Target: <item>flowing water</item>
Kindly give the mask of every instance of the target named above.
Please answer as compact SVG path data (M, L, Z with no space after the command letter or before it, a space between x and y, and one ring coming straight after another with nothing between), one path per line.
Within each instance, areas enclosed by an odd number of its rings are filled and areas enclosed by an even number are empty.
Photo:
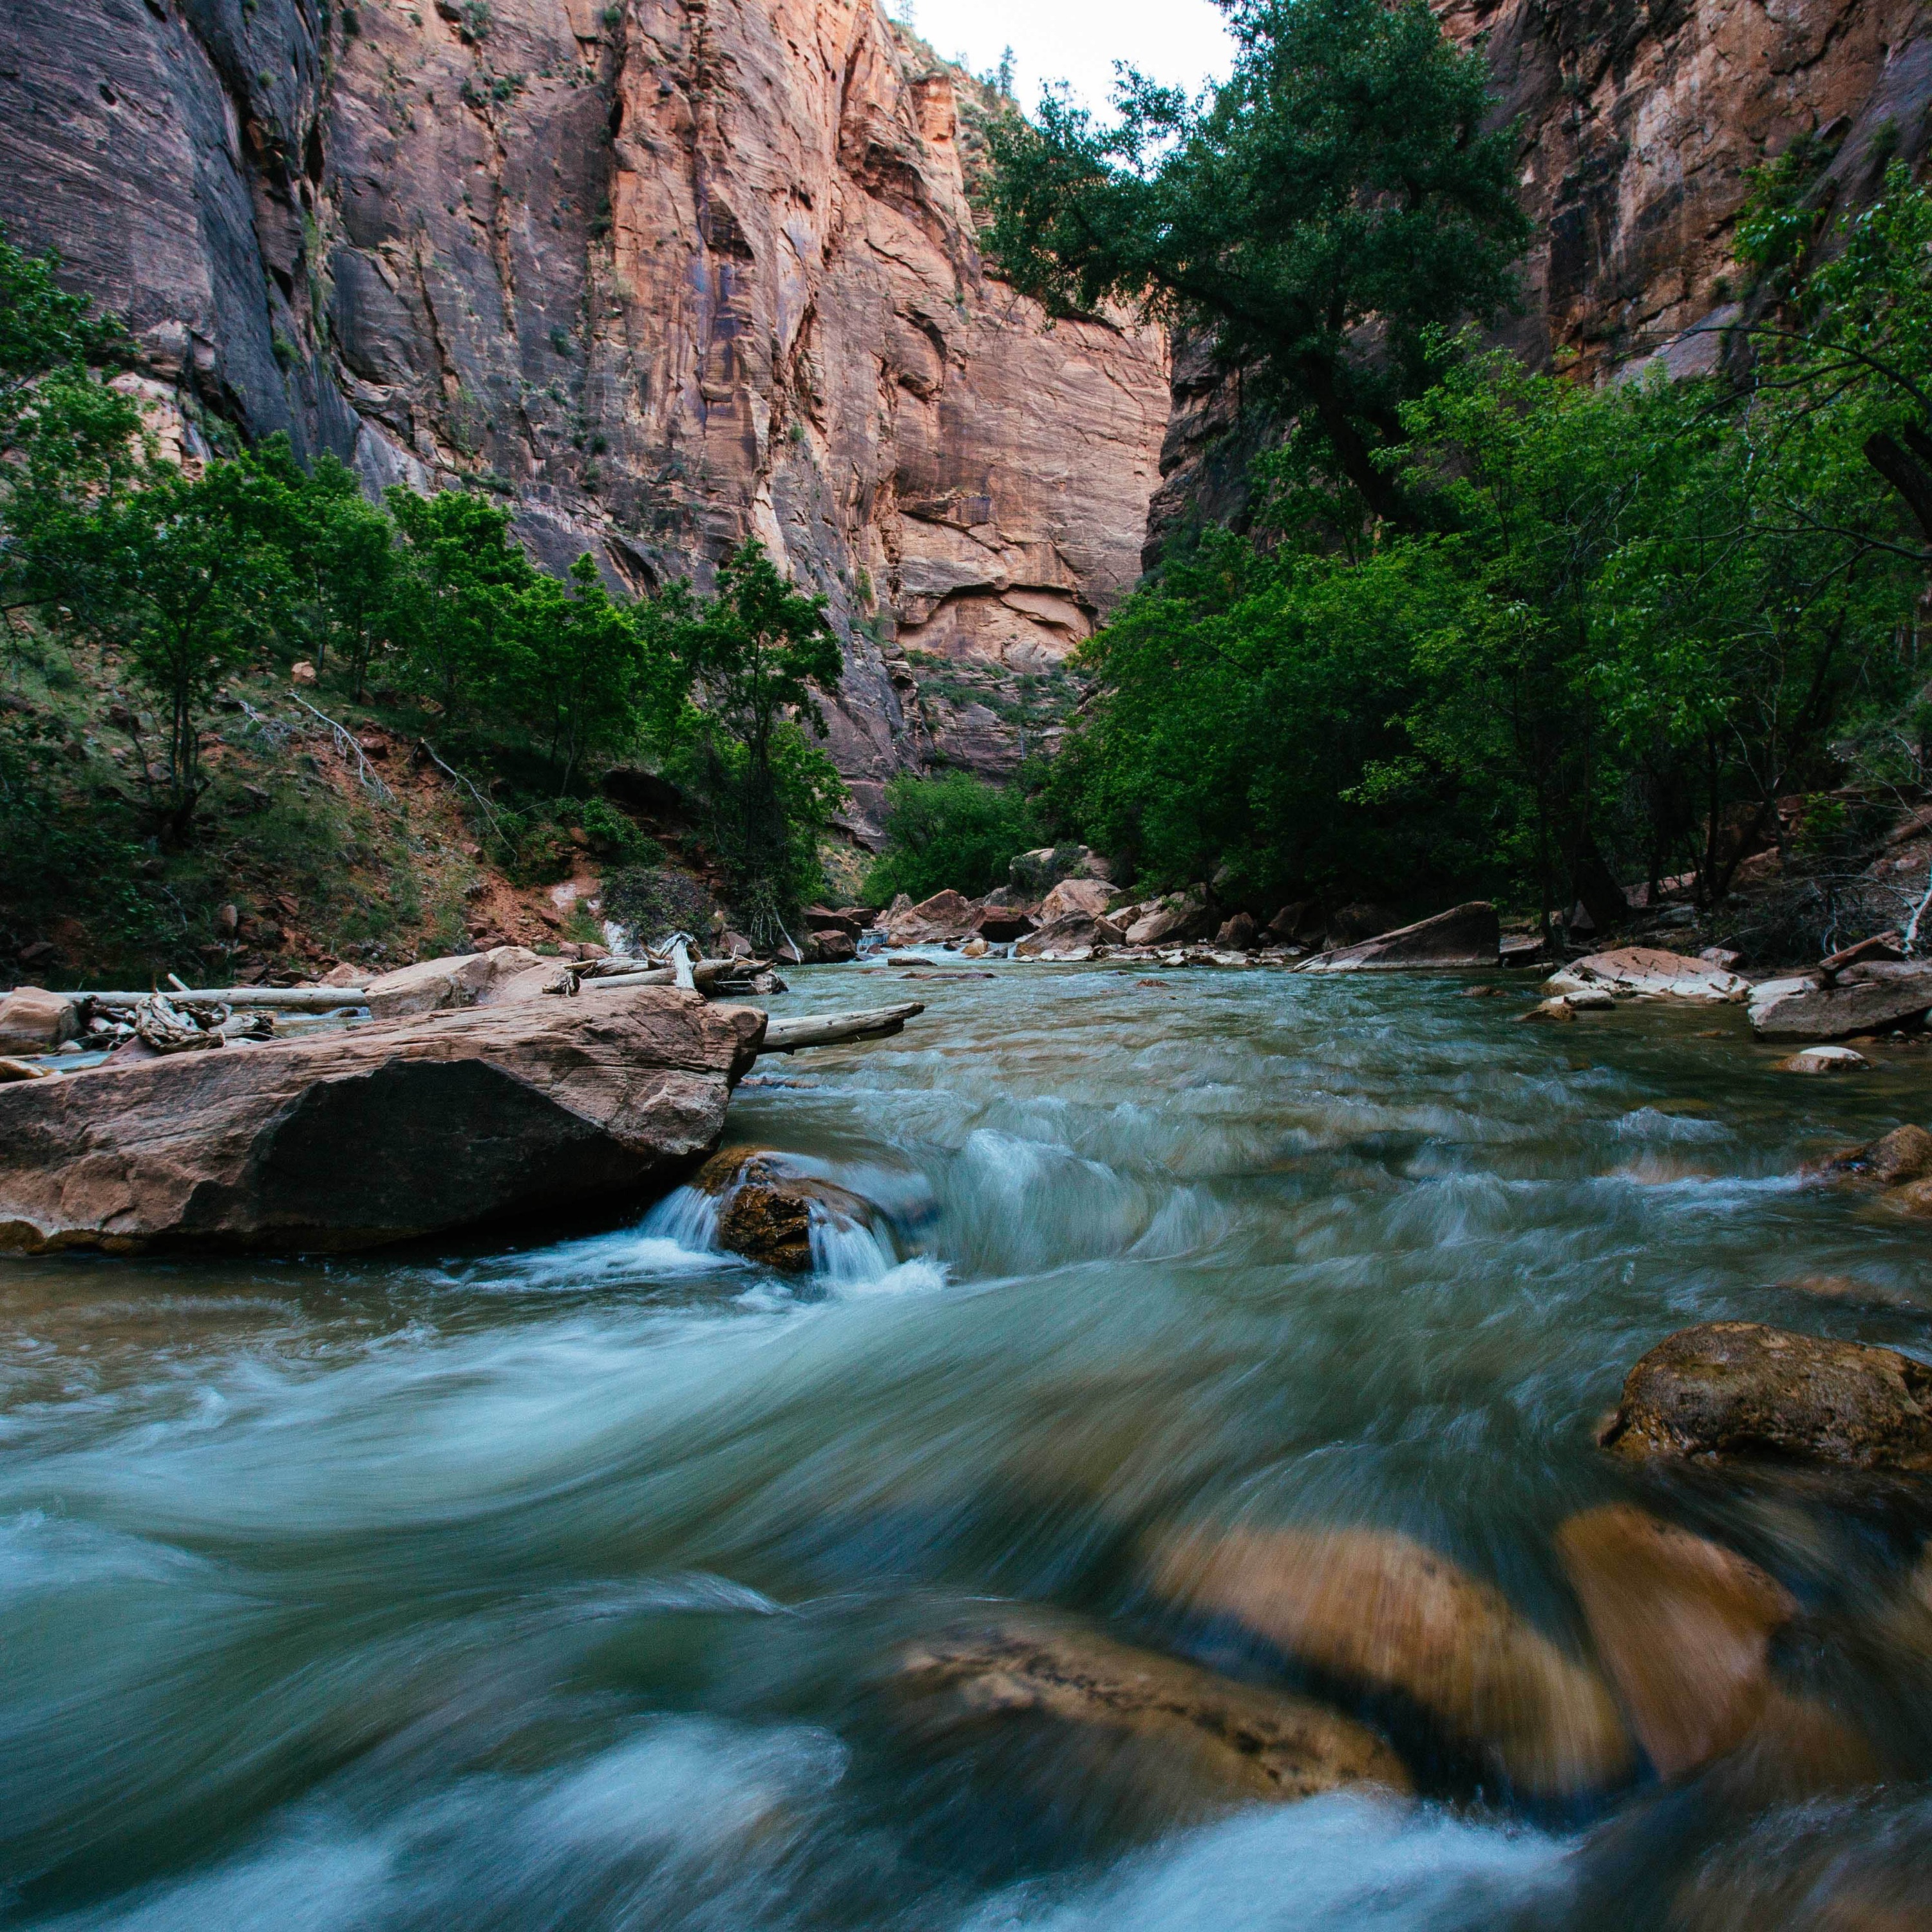
M1523 998L1464 999L1462 981L1012 967L919 988L931 1011L900 1040L762 1065L733 1105L732 1138L785 1149L882 1206L892 1230L824 1239L812 1277L785 1280L712 1250L708 1204L680 1193L638 1225L336 1262L0 1263L0 1925L163 1928L956 1928L960 1931L1923 1924L1932 1834L1932 1658L1904 1609L1932 1516L1911 1485L1748 1472L1646 1474L1604 1457L1592 1432L1639 1354L1690 1322L1743 1318L1932 1353L1932 1228L1793 1178L1808 1156L1930 1114L1930 1049L1904 1050L1857 1082L1784 1076L1729 1012L1631 1010L1558 1028L1514 1024ZM1490 1787L1401 1733L1422 1794L1214 1811L997 1724L937 1742L899 1722L888 1680L905 1646L1000 1604L1042 1606L1130 1642L1263 1678L1281 1669L1173 1616L1148 1586L1148 1540L1174 1523L1364 1524L1419 1538L1498 1587L1564 1651L1588 1648L1550 1535L1575 1510L1623 1498L1715 1536L1772 1570L1803 1606L1774 1666L1878 1743L1882 1783L1740 1791L1714 1774L1539 1804ZM809 972L780 1012L905 996L889 968ZM1918 1873L1904 1917L1828 1916Z

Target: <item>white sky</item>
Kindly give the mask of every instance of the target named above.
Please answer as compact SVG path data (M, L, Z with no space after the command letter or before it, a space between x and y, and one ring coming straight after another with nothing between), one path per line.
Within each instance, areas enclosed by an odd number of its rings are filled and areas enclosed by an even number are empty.
M1116 61L1132 64L1158 80L1194 89L1206 78L1225 75L1232 54L1220 10L1208 0L886 0L886 11L909 22L944 57L962 57L973 72L986 74L997 66L1004 49L1010 45L1016 56L1016 94L1022 107L1032 108L1045 82L1066 80L1076 96L1097 110L1107 106Z

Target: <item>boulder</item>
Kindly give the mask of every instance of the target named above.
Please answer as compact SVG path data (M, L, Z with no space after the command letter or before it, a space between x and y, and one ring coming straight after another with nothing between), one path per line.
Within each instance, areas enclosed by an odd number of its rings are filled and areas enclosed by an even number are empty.
M1478 901L1466 904L1426 920L1318 955L1301 963L1297 970L1304 972L1392 970L1415 967L1496 967L1500 959L1501 940L1498 918L1493 904Z
M822 937L826 932L836 932L856 941L864 929L864 921L849 910L836 910L819 905L807 908L802 916L803 925L814 934Z
M1932 1175L1932 1133L1910 1123L1895 1129L1874 1142L1844 1150L1804 1168L1806 1178L1828 1180L1866 1181L1886 1187L1901 1186Z
M1232 1619L1324 1677L1375 1696L1394 1695L1429 1718L1518 1790L1545 1798L1600 1789L1625 1779L1633 1766L1632 1749L1606 1686L1585 1664L1567 1654L1525 1619L1496 1588L1469 1576L1441 1554L1400 1534L1368 1528L1292 1529L1180 1535L1161 1544L1151 1556L1151 1580L1160 1594L1197 1613Z
M986 957L990 950L989 944L985 938L976 936L965 943L961 948L962 957L976 958Z
M389 1020L493 1004L493 998L508 981L546 964L536 952L520 946L502 946L477 953L433 958L382 975L368 982L364 994L373 1018Z
M1136 946L1151 946L1175 944L1202 937L1212 929L1214 922L1204 890L1197 888L1190 892L1167 896L1126 929L1126 942Z
M0 1247L34 1252L89 1247L118 1252L198 1247L344 1251L596 1202L639 1203L660 1191L722 1136L728 1095L764 1038L764 1015L655 987L436 1014L223 1052L177 1054L0 1089Z
M76 1036L80 1030L80 1011L74 998L32 986L20 986L0 998L0 1054L46 1054Z
M1625 1459L1748 1456L1839 1463L1863 1468L1932 1469L1932 1367L1892 1349L1804 1335L1756 1324L1719 1322L1671 1335L1640 1359L1624 1381L1621 1403L1599 1441L1604 1448Z
M1215 938L1216 947L1225 951L1246 952L1255 947L1258 940L1258 928L1252 914L1239 911L1223 924Z
M902 1652L896 1686L902 1712L928 1733L966 1726L1046 1724L1106 1744L1144 1747L1150 1760L1186 1778L1205 1796L1225 1802L1288 1802L1366 1784L1407 1793L1411 1781L1400 1760L1373 1731L1310 1699L1222 1678L1194 1665L1040 1619L1006 1618L990 1627L958 1629Z
M1038 922L1042 927L1070 916L1080 915L1094 919L1106 914L1115 895L1112 886L1103 881L1084 877L1063 880L1047 893L1038 911Z
M1010 862L1009 874L1011 889L1023 899L1036 902L1062 880L1076 878L1106 881L1112 875L1108 862L1088 847L1075 844L1036 849L1016 856Z
M1869 1070L1870 1062L1855 1050L1844 1046L1824 1045L1810 1047L1778 1063L1778 1071L1807 1075L1834 1074Z
M1551 976L1545 985L1552 994L1602 989L1625 995L1667 998L1701 1002L1726 1003L1743 1000L1750 989L1743 979L1709 962L1652 948L1631 946L1588 956Z
M1771 1576L1740 1555L1627 1504L1608 1504L1573 1517L1558 1530L1555 1543L1588 1624L1593 1643L1636 1733L1660 1776L1675 1779L1731 1750L1758 1721L1772 1689L1768 1654L1772 1634L1797 1612L1796 1600Z
M53 1070L14 1058L0 1056L0 1084L56 1077Z
M1932 1010L1932 968L1880 962L1851 967L1829 985L1815 975L1766 982L1750 990L1748 1017L1754 1033L1762 1040L1828 1040L1880 1030L1919 1019Z
M916 904L896 905L883 922L888 944L896 946L937 943L964 938L971 929L978 908L950 887Z
M805 1173L785 1155L768 1150L738 1150L721 1153L706 1162L694 1184L720 1201L717 1237L720 1246L786 1273L809 1274L814 1267L812 1236L814 1228L854 1228L878 1223L881 1216L870 1202L836 1184Z
M972 929L974 935L992 943L1007 943L1021 939L1035 929L1034 908L1010 902L1010 896L1003 892L990 896L974 919Z
M1015 946L1015 957L1062 962L1090 958L1098 946L1118 946L1124 942L1120 927L1106 920L1077 914L1063 917L1021 939Z
M848 963L856 958L857 952L856 938L844 932L828 928L814 929L817 958L822 963Z

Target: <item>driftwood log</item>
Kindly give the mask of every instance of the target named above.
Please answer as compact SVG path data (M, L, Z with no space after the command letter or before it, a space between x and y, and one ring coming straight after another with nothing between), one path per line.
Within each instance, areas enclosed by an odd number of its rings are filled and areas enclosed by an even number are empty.
M170 995L177 1003L305 1012L329 1012L366 1004L363 989L354 987L326 988L319 987L269 988L240 987L215 988L196 988ZM153 998L152 992L77 992L62 996L78 1003L88 1002L101 1009L134 1009Z
M808 1016L770 1021L759 1053L791 1053L800 1049L892 1036L900 1033L908 1020L925 1012L923 1003L910 1002L889 1007L838 1014Z

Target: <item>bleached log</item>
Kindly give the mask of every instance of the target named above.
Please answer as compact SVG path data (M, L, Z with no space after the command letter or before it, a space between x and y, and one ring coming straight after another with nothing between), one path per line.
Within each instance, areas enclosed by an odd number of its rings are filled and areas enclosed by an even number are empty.
M671 986L676 984L676 974L670 968L580 980L578 989L580 993L646 986Z
M329 1012L367 1004L364 990L355 987L326 988L310 987L281 988L236 987L187 989L172 996L178 1000L196 1005L223 1004L234 1008L256 1008L300 1012ZM90 1000L100 1008L131 1008L153 997L152 992L77 992L62 996L78 1002Z
M900 1033L908 1020L925 1012L923 1003L910 1002L881 1009L774 1020L769 1022L760 1054L790 1053L800 1049L892 1036Z

